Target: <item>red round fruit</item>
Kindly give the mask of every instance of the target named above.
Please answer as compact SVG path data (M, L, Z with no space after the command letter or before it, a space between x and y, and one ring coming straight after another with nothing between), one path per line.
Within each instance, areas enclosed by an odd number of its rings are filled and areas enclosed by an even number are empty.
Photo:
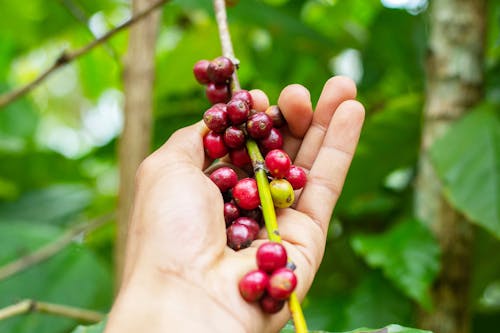
M281 268L273 272L270 277L269 282L267 286L267 291L270 296L276 299L280 300L284 300L289 298L290 294L295 290L297 283L297 278L294 272L290 269L285 267L286 268Z
M269 281L268 275L264 272L260 270L253 270L244 275L239 282L239 290L242 297L248 302L253 302L259 300L263 296Z
M268 107L265 112L271 119L273 123L273 126L277 128L281 127L286 124L286 121L278 106L274 105L269 107Z
M241 168L246 166L250 164L251 160L246 148L245 147L241 147L241 148L230 150L229 155L230 158L232 163L236 166Z
M235 99L233 95L233 98L228 102L227 107L228 116L231 121L234 125L238 125L246 121L248 117L250 110L250 109L247 103L243 100L239 99Z
M227 245L231 248L237 251L246 248L250 246L252 241L251 232L245 225L239 224L233 224L228 227L226 231L227 241Z
M206 94L207 99L213 104L220 103L225 103L229 101L230 97L230 92L228 86L225 84L218 84L211 82L206 86L205 94L206 92Z
M284 178L288 174L291 164L291 160L287 153L280 149L274 149L267 153L265 159L265 163L267 168L269 172L273 177L280 178Z
M283 137L280 131L276 128L272 128L269 135L265 138L260 140L259 142L264 154L274 149L282 149L283 145Z
M252 138L259 139L266 138L269 134L273 126L271 118L263 112L257 112L248 118L247 125L247 129L248 133Z
M250 231L252 235L252 240L256 239L257 236L260 230L260 227L257 221L251 218L247 217L240 217L235 220L234 220L233 224L237 224L237 223L245 225Z
M233 93L232 100L241 100L245 102L248 106L250 110L251 109L253 108L253 100L252 96L249 91L245 90L240 90Z
M258 268L270 273L278 269L285 267L287 263L287 254L286 250L282 244L274 242L266 242L259 246L256 255L257 264Z
M207 74L207 70L210 63L210 61L208 60L201 60L197 62L196 62L193 68L193 73L197 81L201 84L207 84L211 81L210 80Z
M235 220L240 216L240 212L239 209L235 203L231 202L228 202L224 204L224 216L226 227L229 227L233 222Z
M228 150L224 143L222 134L217 133L210 131L204 136L203 141L204 149L206 154L209 158L214 159L222 157L227 154Z
M209 63L207 70L207 74L211 82L222 84L220 83L226 83L231 77L233 73L235 68L233 63L228 57L220 56Z
M257 208L260 204L260 200L256 181L252 178L243 178L234 186L232 191L234 200L238 206L244 209L249 210Z
M217 185L221 192L224 192L235 186L238 181L238 177L235 171L228 167L221 167L210 174L209 178Z
M224 140L226 144L229 148L238 148L243 147L246 141L246 137L245 134L242 129L239 128L235 126L229 126L225 131L224 136Z
M278 300L268 295L264 295L260 300L260 306L262 310L266 313L270 314L274 314L278 312L284 307L285 301L283 300Z
M224 103L217 103L208 109L204 112L203 119L205 123L208 128L215 132L220 133L224 132L229 125L229 121L226 106Z
M295 165L291 165L288 173L285 177L289 182L292 186L295 191L304 187L307 181L307 177L305 171L300 167Z

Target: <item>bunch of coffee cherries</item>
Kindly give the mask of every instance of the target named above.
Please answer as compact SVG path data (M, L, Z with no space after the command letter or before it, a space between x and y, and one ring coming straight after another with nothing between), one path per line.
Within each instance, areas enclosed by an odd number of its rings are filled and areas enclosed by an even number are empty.
M239 288L241 296L248 302L259 302L261 309L267 313L276 313L282 309L286 300L290 297L291 293L295 290L297 283L297 278L292 268L288 267L287 256L286 250L280 243L272 242L266 242L259 246L256 256L257 269L251 271L242 277L239 283Z
M234 250L240 250L250 246L257 237L263 224L263 220L257 183L253 176L251 161L246 145L248 139L254 140L265 157L265 163L261 166L266 172L270 181L269 186L274 206L278 208L290 207L294 201L294 191L302 188L306 182L306 175L303 169L292 164L290 157L283 149L283 136L279 129L286 123L278 106L271 106L262 113L254 109L252 95L246 90L231 91L232 76L236 67L228 57L219 57L211 61L201 60L196 63L193 69L195 77L199 83L206 85L206 95L212 106L204 112L203 119L210 131L202 138L206 156L211 159L223 159L231 163L217 168L208 175L221 192L224 199L224 217L226 225L227 245ZM240 283L240 291L244 299L250 302L258 301L265 312L274 313L280 310L284 303L296 286L297 281L292 269L287 266L287 256L284 247L280 243L269 242L262 245L257 252L257 270L252 271L243 277ZM248 176L238 177L236 169L246 172Z

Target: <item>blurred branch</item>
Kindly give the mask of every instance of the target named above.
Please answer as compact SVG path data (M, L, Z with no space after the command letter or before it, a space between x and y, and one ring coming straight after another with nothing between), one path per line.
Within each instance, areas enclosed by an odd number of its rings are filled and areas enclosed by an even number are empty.
M146 17L156 9L170 0L159 0L149 7L138 13L122 24L109 31L101 37L96 39L88 44L74 51L64 52L58 57L52 66L47 69L35 79L31 82L21 87L0 95L0 110L7 105L29 92L47 78L51 74L58 69L87 53L96 47L102 44L119 32L140 21Z
M15 304L0 309L0 320L4 320L13 316L35 312L45 313L70 318L87 322L98 322L104 319L104 314L94 311L65 305L43 302L27 299L28 300L23 300Z
M111 213L98 218L94 220L76 225L68 230L60 237L53 242L48 244L29 254L13 261L1 267L0 268L0 281L20 272L50 258L58 253L74 240L75 237L83 233L87 233L101 226L114 217L114 213Z
M75 19L83 25L86 29L94 38L99 38L92 30L89 25L89 17L83 8L72 0L58 0L69 12ZM117 62L120 62L116 51L110 43L106 42L103 43L103 47L110 56Z

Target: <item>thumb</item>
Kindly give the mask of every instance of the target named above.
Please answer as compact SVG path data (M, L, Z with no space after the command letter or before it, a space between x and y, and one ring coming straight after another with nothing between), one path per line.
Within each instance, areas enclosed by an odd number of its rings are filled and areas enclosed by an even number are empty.
M203 137L207 132L208 130L202 120L192 125L182 128L174 132L166 142L161 147L148 157L149 159L153 159L160 165L176 163L180 162L192 165L201 170L206 164L206 160L203 145Z

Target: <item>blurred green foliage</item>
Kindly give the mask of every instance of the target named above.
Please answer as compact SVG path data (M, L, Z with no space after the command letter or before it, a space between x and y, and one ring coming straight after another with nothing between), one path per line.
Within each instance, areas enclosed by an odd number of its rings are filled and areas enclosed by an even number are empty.
M228 12L235 51L241 63L240 80L244 88L265 90L272 104L276 102L282 87L299 82L310 89L313 103L317 100L325 81L334 74L345 74L357 79L359 97L367 109L367 118L358 149L331 225L324 261L303 307L311 329L346 331L362 327L383 327L392 323L415 327L416 303L431 307L427 292L439 268L438 245L421 222L415 221L412 212L413 192L420 139L421 113L425 99L424 68L428 27L427 12L411 13L406 10L385 8L378 0L361 1L309 0L285 1L243 0ZM127 32L123 32L104 45L57 72L31 93L0 111L0 264L5 264L52 241L74 224L113 211L116 205L117 185L116 139L121 127L123 57L127 46ZM469 301L473 314L473 332L484 332L500 326L500 265L493 253L500 251L499 143L500 67L500 2L490 1L484 106L461 121L433 148L433 159L451 202L480 227L474 257L473 292ZM29 81L50 65L64 49L82 46L129 16L129 3L117 0L33 0L22 3L6 1L0 2L0 92L5 92ZM213 58L221 53L210 1L176 0L165 6L158 42L156 64L154 149L160 145L177 129L198 120L208 105L202 89L193 79L191 69L196 60ZM109 224L78 240L51 259L0 282L0 308L23 298L32 298L107 311L112 301L112 253L114 227ZM31 313L0 322L0 332L68 332L77 325L74 321ZM80 327L77 332L93 332Z

